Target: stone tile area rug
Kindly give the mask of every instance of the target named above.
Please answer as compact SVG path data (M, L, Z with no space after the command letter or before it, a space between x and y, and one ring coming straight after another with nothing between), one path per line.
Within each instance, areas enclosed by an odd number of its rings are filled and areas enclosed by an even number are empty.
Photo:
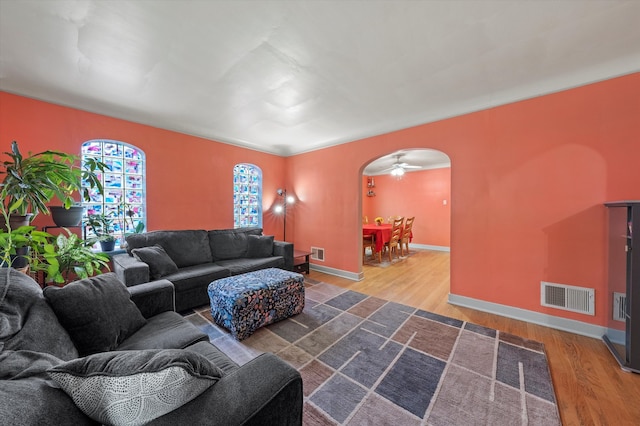
M212 342L238 363L243 364L263 352L273 352L297 368L303 377L304 399L304 425L559 425L560 421L553 387L543 345L520 337L369 296L328 284L307 279L305 283L306 304L303 312L296 316L260 329L250 337L240 342L233 339L227 331L213 324L209 309L205 307L187 315L188 319L208 334Z

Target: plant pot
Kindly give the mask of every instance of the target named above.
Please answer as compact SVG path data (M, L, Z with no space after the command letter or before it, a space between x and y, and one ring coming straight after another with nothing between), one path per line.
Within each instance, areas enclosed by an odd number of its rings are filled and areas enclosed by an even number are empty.
M9 225L13 231L21 226L29 226L33 214L29 213L27 215L23 215L11 214L9 217ZM0 221L0 230L7 231L4 221Z
M101 250L104 252L107 252L114 251L115 247L115 240L113 241L100 241Z
M54 223L58 226L63 227L71 227L78 226L82 223L83 206L71 206L68 210L63 206L49 206Z
M29 247L20 247L16 249L16 254L10 256L11 267L18 270L23 269L29 266ZM5 262L2 262L0 266L4 268L7 266Z

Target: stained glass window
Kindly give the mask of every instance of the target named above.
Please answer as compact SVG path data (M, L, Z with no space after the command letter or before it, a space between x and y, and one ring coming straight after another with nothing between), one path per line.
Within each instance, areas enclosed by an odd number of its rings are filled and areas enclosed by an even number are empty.
M104 194L100 195L97 190L90 190L91 201L83 203L85 220L89 214L104 214L113 219L111 230L118 240L116 244L119 245L125 234L133 232L142 224L146 225L146 198L145 153L136 147L122 142L108 140L93 140L85 142L82 146L82 157L83 161L91 157L103 162L109 167L109 171L104 173L98 173L104 188ZM87 236L92 237L91 231L87 229Z
M234 188L234 227L262 227L262 172L260 168L251 164L237 164L234 168L234 178L233 182Z

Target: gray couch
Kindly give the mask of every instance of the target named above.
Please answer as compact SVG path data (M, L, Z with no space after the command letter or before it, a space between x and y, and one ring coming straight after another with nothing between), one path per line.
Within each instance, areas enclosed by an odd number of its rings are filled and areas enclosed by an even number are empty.
M195 393L189 401L150 421L154 425L241 425L300 425L302 420L302 384L300 373L273 354L263 354L240 367L209 342L205 334L173 310L173 285L167 279L127 288L111 273L72 283L62 288L47 287L43 292L35 281L23 273L6 269L0 270L0 423L10 425L92 425L101 423L86 415L79 407L91 398L82 392L97 391L94 387L74 386L73 391L79 393L79 402L63 389L55 374L80 364L85 368L101 370L110 366L100 358L115 356L120 360L116 366L120 375L125 375L123 364L134 357L158 352L166 355L196 359L195 366L209 375L206 389ZM143 414L159 414L154 405L151 410L138 410ZM186 385L170 388L182 392Z
M113 270L121 281L129 287L159 279L166 279L174 283L176 295L176 312L208 304L207 286L214 280L261 269L274 267L293 271L293 243L274 241L272 236L262 236L262 228L237 228L239 229L205 230L153 231L146 233L129 235L126 239L127 243L127 253L112 256ZM146 258L140 249L161 246L169 260L152 253ZM168 268L164 268L167 263L175 263Z

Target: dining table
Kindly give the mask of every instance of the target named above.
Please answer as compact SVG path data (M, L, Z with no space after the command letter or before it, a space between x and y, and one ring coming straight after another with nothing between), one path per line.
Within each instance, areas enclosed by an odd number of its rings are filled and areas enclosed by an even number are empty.
M392 224L363 224L363 236L373 235L375 243L375 251L374 255L377 254L380 262L381 260L381 253L385 243L389 242L391 238Z
M382 250L385 244L390 241L392 232L393 224L382 224L363 224L363 236L373 235L375 244L375 251L374 256L377 255L378 261L381 262ZM410 241L414 235L411 232Z

